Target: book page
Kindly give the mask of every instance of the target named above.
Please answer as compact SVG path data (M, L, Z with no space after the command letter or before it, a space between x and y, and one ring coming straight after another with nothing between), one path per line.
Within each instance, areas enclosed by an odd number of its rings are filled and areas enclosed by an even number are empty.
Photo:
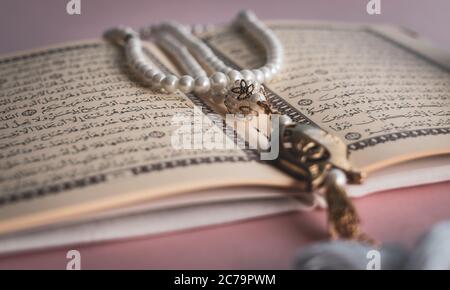
M192 114L194 107L203 111L203 126L200 130L211 132L223 138L228 138L220 127L205 116L212 112L194 94L185 95L179 92L171 94L154 92L134 78L125 62L122 50L100 40L67 45L4 57L0 61L0 233L69 218L84 213L124 206L191 190L216 186L249 184L275 184L288 186L293 182L272 167L258 162L258 156L254 151L238 149L198 149L194 146L190 149L177 149L172 146L171 135L181 125L173 123L174 114L184 113L188 116ZM156 47L148 46L148 60L163 71L174 70Z
M267 85L269 98L274 106L291 117L295 121L316 125L345 141L350 151L350 159L354 165L369 171L394 163L417 157L450 152L450 76L448 68L433 62L387 38L378 34L364 26L341 24L286 22L274 22L270 26L283 43L285 51L285 66L279 75ZM205 36L205 41L230 64L238 68L257 68L265 63L264 51L243 32L228 28Z
M116 208L129 206L189 191L221 186L250 185L289 187L297 185L294 180L270 165L261 163L253 150L173 150L170 138L175 127L171 119L176 113L191 112L194 107L201 107L204 115L211 111L207 105L194 95L154 93L131 76L120 50L101 40L64 45L0 58L0 233L35 227ZM271 25L285 45L287 61L284 70L268 87L270 101L296 121L317 125L342 138L349 146L352 163L369 170L405 159L449 151L449 75L444 69L359 26L347 25L285 23ZM256 67L264 62L263 52L239 32L226 29L206 38L207 43L235 67ZM156 47L148 45L148 59L161 69L177 72L170 62Z

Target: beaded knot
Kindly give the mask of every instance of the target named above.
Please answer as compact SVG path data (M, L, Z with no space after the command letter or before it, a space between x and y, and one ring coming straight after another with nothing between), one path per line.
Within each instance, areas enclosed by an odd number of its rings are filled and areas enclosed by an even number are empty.
M246 83L248 82L244 79L243 78L240 82L240 86L238 87L233 87L231 90L232 93L238 94L238 96L236 98L239 100L250 98L254 90L255 86L253 83L249 84Z
M258 115L259 113L263 113L267 114L271 113L270 106L265 95L265 91L263 86L255 82L251 82L245 79L235 80L234 86L229 90L224 99L224 103L229 113L236 114L240 114L245 116L252 115Z

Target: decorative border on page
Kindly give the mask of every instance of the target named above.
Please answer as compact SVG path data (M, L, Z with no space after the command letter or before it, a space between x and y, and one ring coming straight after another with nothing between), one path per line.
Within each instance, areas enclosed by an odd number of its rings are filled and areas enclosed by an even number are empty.
M6 194L5 196L0 196L0 207L13 203L24 201L53 194L58 194L70 190L108 182L109 176L126 172L136 175L180 167L185 167L193 165L220 163L226 163L260 161L255 150L243 150L246 156L216 156L192 158L182 159L139 166L132 167L127 169L117 170L94 175L50 185L40 188L17 193ZM30 59L36 57L49 55L57 53L88 48L92 48L99 47L107 44L95 43L80 44L53 48L45 50L7 58L0 59L0 64L11 63L16 61ZM204 113L206 114L214 112L206 103L194 94L187 94L187 97L197 106L201 106ZM168 68L163 65L154 55L147 51L149 57L165 72L169 72ZM228 130L228 132L233 132L233 130Z
M365 148L374 146L388 142L395 141L400 139L413 138L431 135L443 135L450 134L450 128L435 128L431 129L420 129L408 131L405 131L397 133L392 133L365 139L349 144L348 143L348 148L353 151L360 150Z
M450 127L443 127L445 128L419 129L385 134L356 141L347 145L348 149L352 151L360 150L389 142L392 142L400 139L413 138L431 135L443 135L450 134ZM269 102L280 112L289 116L293 121L301 123L308 124L319 127L319 126L310 119L271 90L266 87ZM342 28L337 30L351 30L357 32L363 32L370 33L378 37L384 41L389 42L405 50L418 56L441 69L448 71L429 59L422 56L418 53L411 50L397 43L393 40L383 36L371 30L362 28L358 29L346 29ZM241 70L242 68L212 45L210 42L214 36L209 35L209 36L203 38L204 42L229 66L235 68L233 69ZM298 29L298 26L292 25L279 25L275 24L271 28L288 29ZM360 138L359 133L349 133L344 137L348 140L356 140ZM309 27L308 25L307 29L334 30L338 29L328 26L318 27Z
M160 171L167 169L172 169L178 167L185 167L195 165L218 163L225 163L246 162L250 161L247 157L241 156L218 156L214 157L208 157L184 159L157 163L151 165L134 167L127 169L86 177L51 185L33 190L28 190L23 192L10 194L0 197L0 208L8 204L22 201L31 200L35 198L42 197L49 195L58 194L73 189L82 188L93 185L104 183L108 181L110 175L114 175L114 173L130 172L135 175Z

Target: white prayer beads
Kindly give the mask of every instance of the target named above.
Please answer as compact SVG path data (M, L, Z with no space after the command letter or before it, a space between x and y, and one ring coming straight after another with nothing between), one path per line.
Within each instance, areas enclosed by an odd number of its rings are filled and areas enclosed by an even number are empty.
M150 35L180 63L188 74L180 77L173 75L167 75L156 68L151 66L144 53L139 34L130 28L122 27L111 29L104 35L118 44L124 46L126 59L131 68L146 82L156 89L163 89L170 93L179 90L185 93L195 92L201 94L213 91L223 91L240 79L244 79L248 82L256 82L261 84L269 81L280 71L283 61L283 46L273 32L269 29L250 12L246 11L240 13L235 21L235 25L242 28L262 45L266 51L267 63L258 69L237 71L230 67L220 60L208 46L190 32L192 31L185 26L172 22L167 22L155 27L147 28L140 34L146 38ZM205 65L215 72L209 77L201 64Z

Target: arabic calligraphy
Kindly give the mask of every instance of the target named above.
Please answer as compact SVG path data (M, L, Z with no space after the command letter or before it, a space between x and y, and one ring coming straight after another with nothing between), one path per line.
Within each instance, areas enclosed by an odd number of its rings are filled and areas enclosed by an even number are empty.
M340 137L349 144L358 140L407 131L435 128L450 128L450 73L407 51L365 30L357 28L334 29L327 26L322 28L307 25L302 29L301 25L274 25L273 28L284 44L286 58L285 65L280 75L268 85L269 89L309 120L331 133ZM261 49L239 32L226 30L207 39L211 46L241 67L257 67L264 63Z
M131 79L127 67L118 50L112 46L96 41L93 45L81 46L76 49L61 49L50 52L44 51L31 57L17 57L12 60L0 60L0 196L93 176L106 175L110 178L120 175L117 171L126 171L133 167L144 166L175 160L227 156L246 156L241 150L176 150L171 146L170 135L176 128L171 121L173 116L178 113L190 114L195 106L192 100L180 93L168 94L155 93Z

